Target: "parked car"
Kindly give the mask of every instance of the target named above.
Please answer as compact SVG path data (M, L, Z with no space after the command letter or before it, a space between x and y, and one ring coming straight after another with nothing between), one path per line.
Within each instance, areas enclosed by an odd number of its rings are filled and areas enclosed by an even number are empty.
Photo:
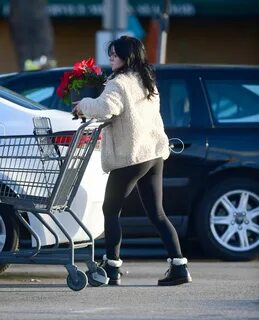
M47 191L47 187L43 188L45 182L40 180L43 176L43 171L29 172L20 172L21 165L25 166L26 164L14 156L12 160L8 160L7 156L11 156L19 153L25 146L20 147L19 152L14 150L19 146L15 144L14 140L10 140L12 147L5 142L5 137L10 136L23 135L32 135L35 128L33 122L33 118L46 117L50 119L53 133L56 133L57 140L61 142L63 137L69 132L74 131L79 127L80 122L74 121L69 113L57 110L50 110L43 106L29 100L7 89L0 87L0 196L2 191L6 197L6 192L11 195L18 187L23 189L23 193L30 196L43 196L47 197L43 191ZM97 145L91 157L83 177L76 195L72 203L72 209L85 224L92 233L94 238L102 237L104 229L104 222L102 212L102 204L107 176L101 169L100 149ZM8 206L0 201L0 251L10 251L16 249L19 243L19 234L22 241L28 239L30 245L35 245L35 239L30 237L29 233L15 217L12 211L15 210L15 206ZM69 214L62 211L56 213L56 216L76 242L82 242L86 237L84 231L78 227ZM32 213L27 213L26 219L41 239L41 245L44 246L55 243L54 237L35 217ZM60 244L66 242L65 236L49 218L44 215L48 221L49 225L57 232ZM0 273L6 269L7 265L0 263ZM27 142L29 146L27 152L34 152L32 146ZM36 166L37 157L34 154L33 167ZM48 181L45 183L50 183L51 174L48 174ZM32 161L27 160L27 164L31 166ZM13 171L7 171L11 164ZM8 153L8 146L13 153ZM46 169L50 172L52 166ZM32 180L28 181L28 174ZM63 151L66 147L62 146ZM32 185L35 180L35 186ZM9 166L7 161L10 161Z
M63 102L63 100L56 95L56 89L60 81L62 76L65 71L70 71L73 69L69 67L68 68L57 68L49 69L38 71L28 71L17 73L4 74L0 75L0 85L1 85L22 95L51 109L55 109L64 111L71 112L71 107Z
M254 258L259 246L259 67L247 66L205 66L183 65L155 65L158 88L161 98L161 110L167 134L170 140L171 156L164 164L164 207L168 216L173 222L180 236L184 238L197 238L205 253L211 256L231 260L246 260ZM72 68L59 68L37 72L25 72L10 76L3 85L42 103L51 108L63 108L62 103L56 95L55 90L63 73ZM135 189L124 206L121 219L125 237L156 237L156 232L146 217Z

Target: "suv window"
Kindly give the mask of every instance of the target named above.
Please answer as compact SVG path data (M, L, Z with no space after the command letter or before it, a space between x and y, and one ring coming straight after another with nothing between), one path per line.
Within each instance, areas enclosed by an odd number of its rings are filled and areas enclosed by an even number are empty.
M259 122L259 84L249 83L242 81L224 81L220 80L214 81L208 80L206 82L209 99L213 115L216 121L220 123L248 123Z
M187 87L185 81L177 79L161 79L158 83L158 89L160 93L161 107L161 112L165 126L170 127L189 127L190 123L190 102L188 94Z
M29 99L6 88L2 87L0 87L0 97L1 97L12 102L19 104L19 105L28 109L35 110L40 110L45 109L47 108Z
M48 87L41 87L23 91L22 94L23 95L32 100L42 104L47 106L49 101L53 95L55 91L55 87L54 86L50 86Z
M26 97L43 105L47 107L47 108L54 109L71 112L71 106L64 103L62 99L58 97L56 93L56 89L54 85L52 86L43 86L43 85L40 87L36 87L32 89L28 90L21 90L20 93L21 94Z

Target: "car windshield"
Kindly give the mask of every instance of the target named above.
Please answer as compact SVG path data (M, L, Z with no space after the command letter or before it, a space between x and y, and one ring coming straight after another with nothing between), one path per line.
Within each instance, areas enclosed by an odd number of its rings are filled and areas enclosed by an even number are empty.
M8 89L1 86L0 87L0 98L3 98L7 100L15 103L19 105L28 109L36 110L40 110L47 109L47 108L40 104L31 100L16 93Z

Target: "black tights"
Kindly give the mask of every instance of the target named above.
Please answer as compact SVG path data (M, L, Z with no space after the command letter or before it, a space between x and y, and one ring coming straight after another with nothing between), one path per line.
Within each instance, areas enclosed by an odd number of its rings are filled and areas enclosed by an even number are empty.
M165 214L162 205L162 184L163 162L163 158L159 158L150 161L118 169L111 171L107 183L103 208L105 223L105 232L106 252L108 259L117 260L120 258L120 250L122 235L119 218L124 201L129 195L136 185L147 215L157 230L168 252L170 258L182 258L182 254L177 233L174 227Z

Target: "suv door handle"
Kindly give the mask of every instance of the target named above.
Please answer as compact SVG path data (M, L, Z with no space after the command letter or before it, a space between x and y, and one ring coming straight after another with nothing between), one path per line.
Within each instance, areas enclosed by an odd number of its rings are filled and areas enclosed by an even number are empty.
M172 138L168 140L170 141L169 147L170 149L173 153L178 153L176 154L183 152L185 148L189 148L191 145L191 143L185 143L179 138Z

